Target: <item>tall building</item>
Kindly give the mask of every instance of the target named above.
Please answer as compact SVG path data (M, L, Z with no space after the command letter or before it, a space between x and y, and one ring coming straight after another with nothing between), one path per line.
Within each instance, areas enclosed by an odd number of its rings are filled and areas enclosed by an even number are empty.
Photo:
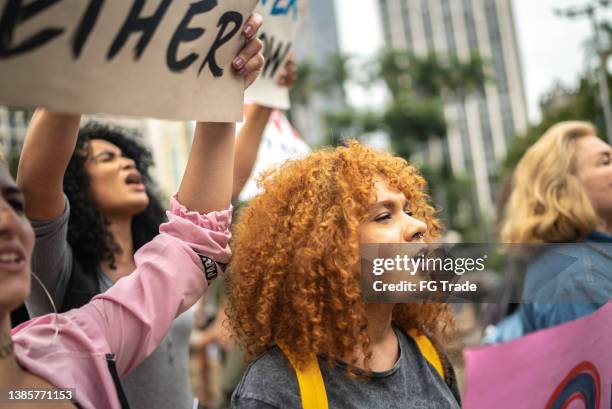
M461 59L467 60L472 52L477 52L487 63L489 78L483 92L469 96L464 103L446 102L444 108L448 126L447 142L452 167L456 174L466 174L474 178L479 208L485 215L493 215L495 190L494 178L497 167L505 155L511 139L527 127L527 114L525 94L511 0L378 0L385 41L388 47L409 50L418 55L434 52L440 55L456 55Z
M307 11L297 37L294 52L298 62L308 60L315 65L320 67L325 65L331 55L340 54L340 49L334 0L308 0ZM315 92L306 106L293 106L291 111L293 124L299 131L305 141L315 145L324 142L326 132L322 118L324 113L341 109L345 107L345 97L343 87L339 84L325 93Z

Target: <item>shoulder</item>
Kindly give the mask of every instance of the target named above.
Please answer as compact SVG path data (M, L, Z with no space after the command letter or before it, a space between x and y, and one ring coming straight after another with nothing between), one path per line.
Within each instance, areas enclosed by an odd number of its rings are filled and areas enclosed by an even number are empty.
M299 401L299 388L296 375L289 361L278 347L272 347L254 360L248 367L243 376L241 381L235 391L232 400L233 402L241 400L253 399L268 405L279 407L292 407L289 402Z
M46 220L40 220L30 219L30 222L37 236L37 241L39 237L43 237L46 235L52 234L66 226L70 217L70 203L68 198L64 194L64 198L65 206L63 212L55 218Z
M51 314L36 318L13 329L15 357L20 366L60 389L79 389L77 400L86 407L100 407L110 407L115 395L113 382L106 365L105 356L109 349L104 337L95 324L82 317L78 309L65 314Z
M418 372L421 380L427 379L431 382L437 383L441 385L446 385L459 404L461 400L456 375L450 359L445 351L440 349L429 340L426 344L421 343L421 345L409 334L405 333L402 329L395 327L394 328L401 346L402 359L409 364L407 370ZM429 354L437 355L440 367L436 368L426 355L426 349L430 349Z
M530 263L523 293L524 301L543 303L606 303L609 297L607 293L612 286L612 282L603 271L608 271L610 263L594 248L588 243L572 243L566 244L550 245Z

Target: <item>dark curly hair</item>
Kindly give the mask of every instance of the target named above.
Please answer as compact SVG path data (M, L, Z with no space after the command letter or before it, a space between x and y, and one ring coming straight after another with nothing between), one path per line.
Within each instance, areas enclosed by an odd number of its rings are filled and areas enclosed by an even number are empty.
M97 209L89 194L90 182L85 166L85 162L91 151L89 141L93 139L105 140L117 146L125 156L133 160L142 177L150 203L145 210L134 217L132 221L132 229L133 243L135 251L158 235L159 225L165 221L165 212L155 193L155 187L149 174L149 168L153 164L152 153L137 141L141 135L135 130L93 122L80 129L75 151L71 158L64 177L63 186L71 207L67 240L72 248L74 257L86 271L94 272L101 262L106 261L114 268L115 256L118 246L108 227L110 223Z

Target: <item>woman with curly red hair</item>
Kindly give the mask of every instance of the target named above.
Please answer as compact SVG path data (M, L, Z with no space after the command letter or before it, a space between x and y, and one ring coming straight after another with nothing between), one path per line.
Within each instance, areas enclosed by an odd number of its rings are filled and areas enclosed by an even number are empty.
M230 325L239 343L253 360L234 394L232 403L234 408L306 408L306 401L313 396L313 384L303 379L314 379L322 407L345 408L415 408L419 407L459 408L459 397L453 371L441 348L452 327L452 319L448 306L439 304L365 304L360 300L360 243L402 243L434 240L439 235L440 227L425 191L425 180L405 160L369 148L356 142L351 142L345 147L320 150L300 160L289 162L265 175L260 182L264 192L253 199L241 215L236 226L228 311ZM440 359L440 373L428 362L418 345L415 334L426 335L433 343Z

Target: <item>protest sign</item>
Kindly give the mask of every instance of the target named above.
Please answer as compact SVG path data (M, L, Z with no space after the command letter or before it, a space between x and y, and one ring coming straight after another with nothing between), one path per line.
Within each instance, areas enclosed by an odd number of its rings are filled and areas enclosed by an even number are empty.
M467 379L463 407L467 409L565 409L610 409L612 397L612 357L610 353L612 342L612 302L591 315L556 327L534 333L507 343L467 350L465 354Z
M261 173L288 160L298 159L308 154L311 150L309 146L302 140L285 115L280 111L273 111L264 130L262 141L260 144L253 170L242 191L239 197L240 201L248 201L260 192L256 182Z
M118 1L92 0L0 0L0 103L15 106L43 106L60 111L134 115L183 120L233 121L242 119L243 80L231 71L231 62L244 43L241 29L258 0L140 0Z
M266 62L260 76L246 92L246 99L250 102L257 103L261 105L284 110L290 108L289 93L287 87L278 86L276 81L291 52L300 25L306 12L307 0L261 0L255 11L264 17L264 22L259 37L263 43L263 51Z

